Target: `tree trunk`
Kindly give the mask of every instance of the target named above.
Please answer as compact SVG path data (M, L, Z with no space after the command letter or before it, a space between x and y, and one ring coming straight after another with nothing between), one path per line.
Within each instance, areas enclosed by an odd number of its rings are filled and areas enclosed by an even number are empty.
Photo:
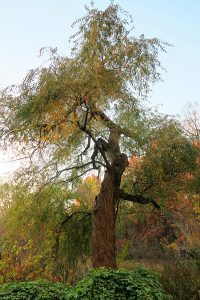
M102 183L100 192L96 199L95 207L94 208L92 218L92 232L91 241L92 259L92 263L94 268L103 267L101 266L107 267L116 268L115 245L115 205L117 198L117 191L116 187L114 183L114 178L112 172L107 171L105 174L104 179Z
M115 252L115 211L116 203L118 199L120 182L121 182L121 177L125 169L128 164L128 160L126 155L122 154L118 158L114 160L111 166L111 170L107 170L101 185L100 193L97 195L92 217L92 226L91 245L92 263L94 268L104 267L116 269L117 268Z

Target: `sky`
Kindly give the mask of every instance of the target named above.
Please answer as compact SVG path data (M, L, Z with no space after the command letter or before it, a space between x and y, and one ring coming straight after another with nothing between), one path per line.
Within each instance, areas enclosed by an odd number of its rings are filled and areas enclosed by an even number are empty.
M163 75L163 81L156 84L152 89L149 100L152 105L159 105L159 110L167 114L181 114L188 103L200 103L199 81L200 59L200 0L115 0L119 5L133 16L135 29L134 33L138 38L142 33L147 38L155 37L174 45L167 49L167 54L161 54L160 59L166 71ZM85 13L84 4L89 5L91 1L85 0L16 0L0 0L0 39L1 43L0 60L0 89L4 88L9 85L20 83L26 74L28 70L39 66L43 63L44 58L39 57L39 50L43 47L57 47L59 52L64 55L69 55L70 51L69 36L74 33L76 29L71 27L71 24ZM109 5L110 0L96 0L94 2L96 7L103 9ZM0 155L0 175L4 173L10 168L6 163L1 163L5 158Z

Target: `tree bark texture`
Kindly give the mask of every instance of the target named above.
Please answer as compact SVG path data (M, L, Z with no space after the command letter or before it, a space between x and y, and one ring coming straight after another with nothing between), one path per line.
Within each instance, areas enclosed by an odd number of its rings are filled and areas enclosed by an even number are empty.
M117 267L116 261L115 246L115 218L116 220L115 211L116 205L119 195L119 188L121 180L121 177L125 169L128 164L128 160L126 154L121 154L116 158L114 159L111 165L111 169L106 171L104 178L101 185L100 193L96 197L96 201L93 212L92 219L91 251L92 257L92 263L94 268L104 267L116 269Z

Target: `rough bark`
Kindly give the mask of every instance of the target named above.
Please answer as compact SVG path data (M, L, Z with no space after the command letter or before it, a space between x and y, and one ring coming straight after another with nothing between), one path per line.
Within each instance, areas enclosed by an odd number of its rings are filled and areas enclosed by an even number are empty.
M111 169L106 171L101 187L100 192L96 198L96 202L94 208L92 216L92 228L91 245L92 263L94 268L105 267L116 268L115 243L115 209L117 200L119 196L119 188L121 180L121 177L125 169L128 164L128 160L126 154L121 154L114 159L111 165Z
M116 188L114 184L114 180L113 176L111 172L106 172L102 183L100 192L96 199L95 207L94 208L92 218L92 232L91 241L92 259L92 263L94 268L103 267L101 266L116 268L115 247L115 204L117 196L117 192Z

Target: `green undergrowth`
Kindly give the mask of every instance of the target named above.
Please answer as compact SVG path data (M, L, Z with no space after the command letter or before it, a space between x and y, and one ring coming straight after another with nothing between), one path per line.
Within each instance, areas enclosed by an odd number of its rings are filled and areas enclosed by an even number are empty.
M138 266L132 271L121 269L116 271L107 269L94 270L84 279L77 284L76 287L69 292L69 299L71 300L80 299L84 300L89 299L103 300L114 299L123 300L127 299L140 300L160 300L173 299L166 295L162 286L159 282L158 275L154 271Z
M171 297L166 295L163 286L160 284L158 275L153 271L140 266L138 266L132 271L124 269L117 270L105 269L104 268L91 271L88 276L87 276L73 287L68 287L61 284L50 283L45 281L27 282L23 282L7 284L0 287L0 300L31 300L33 299L38 300L47 300L51 299L58 300L90 300L88 299L97 300L113 300L111 299L123 300L127 299L132 300L168 300L172 299Z
M65 285L56 283L46 282L48 281L38 280L40 281L26 282L18 282L6 284L0 287L0 299L3 300L64 300L68 299L67 295L68 293L68 289Z
M164 286L165 290L173 296L173 300L200 300L200 270L199 265L198 265L193 262L188 261L181 264L167 265L164 269L161 276L161 282Z

